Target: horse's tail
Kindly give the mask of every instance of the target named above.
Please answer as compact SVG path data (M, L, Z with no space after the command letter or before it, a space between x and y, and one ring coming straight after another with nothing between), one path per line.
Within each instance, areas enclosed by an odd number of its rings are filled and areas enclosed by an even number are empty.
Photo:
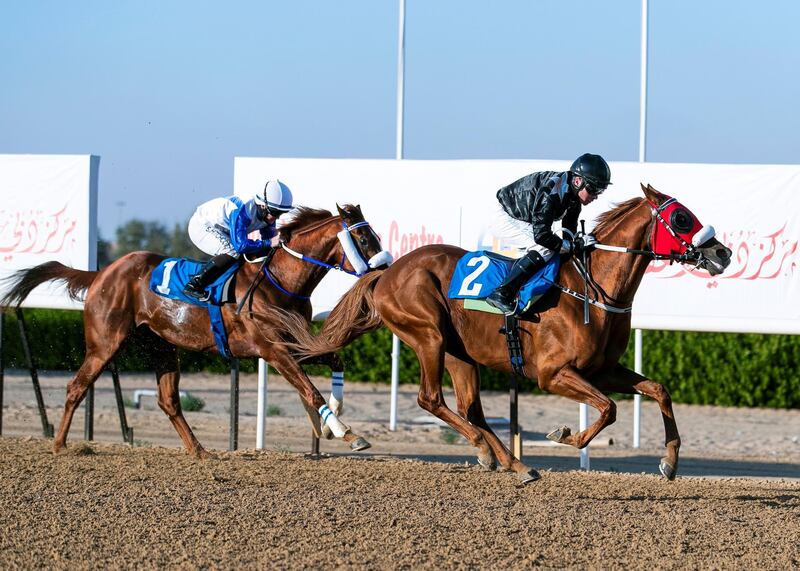
M305 322L299 321L289 327L289 332L294 341L286 344L300 360L335 352L347 345L363 334L376 329L382 325L383 321L376 309L373 294L374 287L384 270L372 271L360 278L352 288L344 295L331 312L318 335L314 336L309 333Z
M3 279L6 284L11 284L10 288L0 300L0 307L19 306L36 287L48 281L59 280L65 282L68 294L72 300L81 300L81 295L95 280L99 272L79 270L66 266L56 261L50 261L31 268L20 270Z

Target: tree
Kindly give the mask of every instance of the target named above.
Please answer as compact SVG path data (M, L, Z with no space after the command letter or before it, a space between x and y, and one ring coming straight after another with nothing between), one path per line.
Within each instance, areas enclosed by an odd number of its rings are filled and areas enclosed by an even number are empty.
M143 250L169 255L170 237L163 224L153 221L144 221L137 219L132 219L116 230L116 243L114 249L114 256L118 258L131 252Z
M97 250L97 265L99 269L107 267L114 260L113 247L112 243L105 240L101 237L98 237Z
M132 219L116 230L116 241L113 245L101 240L98 245L98 259L102 268L111 262L131 252L144 250L162 254L169 257L185 257L202 260L209 257L194 246L189 237L186 228L186 224L175 224L171 232L162 224L156 221L145 221L137 219Z
M174 257L184 257L199 260L204 260L209 256L201 251L191 242L186 229L186 224L181 225L176 223L170 237L170 255Z

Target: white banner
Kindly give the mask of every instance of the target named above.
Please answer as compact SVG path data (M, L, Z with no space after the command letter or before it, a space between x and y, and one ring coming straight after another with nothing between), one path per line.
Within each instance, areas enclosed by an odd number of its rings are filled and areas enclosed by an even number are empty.
M2 259L0 278L6 277L15 270L34 266L49 261L55 260L77 269L96 270L97 229L96 216L99 157L87 155L0 155L0 255ZM70 301L62 286L43 285L32 292L22 306L67 309L80 309L82 304ZM0 296L5 291L0 281Z
M800 309L797 304L799 223L797 198L800 194L800 166L672 164L611 162L613 186L582 213L590 230L596 216L616 203L641 194L639 183L651 184L659 191L675 197L696 214L702 223L715 226L718 238L734 251L732 262L725 274L712 278L704 271L693 272L682 266L660 262L651 264L634 302L633 325L638 328L738 332L800 333ZM482 249L499 250L499 245L488 229L497 189L526 174L542 170L567 170L567 161L423 161L251 158L235 158L234 185L236 193L247 197L262 187L268 178L279 178L292 188L296 203L335 211L336 202L361 204L364 213L395 258L427 243L451 243L469 250ZM316 314L329 310L354 280L337 272L330 272L311 297Z

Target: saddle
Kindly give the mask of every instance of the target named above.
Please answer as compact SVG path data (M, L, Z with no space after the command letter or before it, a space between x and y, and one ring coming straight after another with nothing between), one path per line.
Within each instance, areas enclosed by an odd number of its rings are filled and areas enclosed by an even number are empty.
M474 251L466 254L459 259L453 274L448 292L449 299L464 299L464 309L497 314L503 313L484 301L503 281L516 260L490 251ZM554 256L547 264L524 284L519 293L516 315L522 315L529 311L534 305L552 286L557 277L561 262L560 256Z
M209 315L212 332L219 352L226 360L230 360L231 356L228 346L226 330L222 318L221 307L224 303L235 303L235 276L241 262L234 265L226 271L206 289L211 293L208 301L200 301L184 294L183 291L190 278L202 269L205 263L185 258L167 258L154 268L151 274L149 285L149 289L160 296L207 308Z
M206 302L200 301L184 294L183 290L191 277L200 272L204 266L204 262L183 258L166 258L152 272L149 285L151 291L165 297L205 307L209 305L221 305L235 302L235 274L242 262L235 264L229 268L207 288L211 298Z

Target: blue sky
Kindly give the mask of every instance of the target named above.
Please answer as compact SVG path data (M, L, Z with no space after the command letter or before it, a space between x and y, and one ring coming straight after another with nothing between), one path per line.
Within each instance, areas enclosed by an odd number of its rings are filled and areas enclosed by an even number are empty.
M0 153L60 153L101 155L99 214L101 235L109 240L118 224L134 217L171 223L186 221L198 202L232 192L233 156L394 158L398 0L212 2L175 0L15 1L0 1ZM638 160L641 1L550 0L546 1L406 0L406 159L501 158L570 159L585 151L601 153L609 160ZM800 42L797 38L800 1L651 0L647 160L661 162L800 163Z

